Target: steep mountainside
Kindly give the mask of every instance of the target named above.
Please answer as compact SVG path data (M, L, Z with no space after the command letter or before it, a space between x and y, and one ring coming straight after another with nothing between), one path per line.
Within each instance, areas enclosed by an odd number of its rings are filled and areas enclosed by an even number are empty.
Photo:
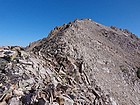
M0 69L1 67L1 81L0 89L1 101L5 103L5 101L11 105L20 105L46 105L39 102L43 102L49 105L114 105L139 105L140 103L140 48L140 40L137 36L126 30L121 29L111 26L112 27L107 27L97 23L89 19L84 19L82 20L76 20L62 26L58 27L51 31L48 37L32 43L25 49L19 47L15 47L1 48Z

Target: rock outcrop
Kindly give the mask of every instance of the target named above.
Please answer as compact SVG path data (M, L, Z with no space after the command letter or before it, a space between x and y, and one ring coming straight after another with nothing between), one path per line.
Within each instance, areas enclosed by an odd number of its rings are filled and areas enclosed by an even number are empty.
M82 20L76 20L62 26L58 27L51 31L47 38L42 39L38 41L31 43L28 47L24 48L16 46L10 47L0 47L0 105L140 105L140 80L139 76L140 70L140 40L138 37L127 30L120 29L113 26L109 27L104 26L93 21L89 19L84 19Z

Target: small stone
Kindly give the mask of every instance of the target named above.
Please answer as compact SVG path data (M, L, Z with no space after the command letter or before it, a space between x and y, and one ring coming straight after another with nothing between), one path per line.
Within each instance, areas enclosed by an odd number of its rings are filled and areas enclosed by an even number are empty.
M2 102L0 102L0 105L6 105L8 104L4 101Z
M9 102L9 105L19 105L20 103L19 98L17 97L12 97Z
M65 101L65 99L60 97L56 97L56 102L60 105L64 105Z
M31 93L27 93L29 94L24 94L26 95L21 98L23 105L30 105L31 103L33 94Z
M42 98L39 98L38 101L38 105L45 105L46 101Z
M0 83L0 87L4 86L2 85L4 84Z
M21 96L25 95L24 94L22 89L20 87L17 91L16 89L13 91L14 95Z

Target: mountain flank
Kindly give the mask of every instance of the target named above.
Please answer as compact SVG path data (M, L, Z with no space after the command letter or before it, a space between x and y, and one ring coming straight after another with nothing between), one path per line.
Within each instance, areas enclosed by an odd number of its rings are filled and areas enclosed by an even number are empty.
M139 105L140 103L140 40L137 36L125 29L120 29L113 26L109 27L100 24L95 22L90 19L86 19L78 20L78 19L65 25L56 27L49 33L48 37L44 38L32 43L28 46L24 48L17 46L9 46L0 48L0 98L0 105Z

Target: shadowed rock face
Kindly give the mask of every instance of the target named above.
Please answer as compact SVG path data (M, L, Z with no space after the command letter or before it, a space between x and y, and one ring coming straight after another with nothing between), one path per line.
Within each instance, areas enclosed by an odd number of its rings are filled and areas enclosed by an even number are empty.
M0 58L0 71L1 75L0 79L0 97L1 97L0 101L4 103L5 101L14 105L18 104L23 105L40 105L44 104L63 105L140 105L140 80L137 76L137 72L140 67L140 39L133 34L127 30L123 30L112 26L111 27L107 27L97 23L89 19L84 19L82 20L76 20L60 27L56 27L55 29L51 31L48 37L32 43L25 49L18 47L8 47L5 51L4 48L0 48ZM14 102L11 100L15 100Z

